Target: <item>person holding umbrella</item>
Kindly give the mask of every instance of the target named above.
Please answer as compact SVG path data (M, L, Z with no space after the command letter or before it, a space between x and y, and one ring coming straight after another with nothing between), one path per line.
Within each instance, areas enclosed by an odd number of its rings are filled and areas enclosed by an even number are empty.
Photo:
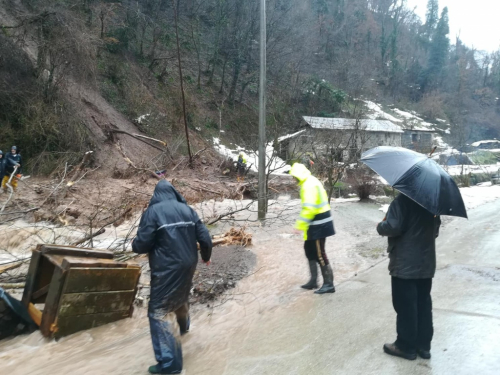
M430 358L430 347L433 333L431 289L436 266L435 240L438 235L441 222L440 217L431 213L424 208L407 197L403 194L399 194L397 198L391 203L385 220L378 224L377 230L380 235L388 237L389 267L391 278L393 306L397 314L397 340L392 344L384 344L384 351L389 354L409 359L416 359L418 353L421 357L426 359Z
M467 218L466 210L459 189L451 177L437 164L427 156L406 149L394 147L378 147L363 154L362 161L386 180L392 186L401 192L391 204L384 220L376 226L380 235L388 237L389 268L392 288L392 302L397 315L397 340L393 343L384 345L383 349L385 353L411 360L417 359L417 355L429 360L433 331L431 289L436 267L436 247L435 240L438 236L441 223L440 215L449 215Z

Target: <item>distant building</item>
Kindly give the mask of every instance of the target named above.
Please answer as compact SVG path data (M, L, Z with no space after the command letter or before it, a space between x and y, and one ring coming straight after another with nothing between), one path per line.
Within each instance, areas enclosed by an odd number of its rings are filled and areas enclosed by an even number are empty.
M304 116L305 125L305 129L291 135L282 137L278 140L279 144L280 156L286 160L291 160L298 155L310 152L313 149L317 151L324 149L331 149L338 150L338 159L352 158L354 153L359 156L363 152L374 147L381 146L392 146L401 147L401 138L403 131L400 127L387 120L356 119L334 118L312 117Z
M414 128L416 127L404 129L401 140L401 146L419 152L426 153L430 153L432 149L434 140L434 130L431 130L423 128Z

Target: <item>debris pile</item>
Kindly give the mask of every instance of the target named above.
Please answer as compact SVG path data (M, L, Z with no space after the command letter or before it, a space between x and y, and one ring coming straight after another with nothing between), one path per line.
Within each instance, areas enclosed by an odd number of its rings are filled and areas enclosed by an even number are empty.
M238 229L232 228L227 232L225 234L213 237L213 246L224 245L239 245L245 247L252 244L252 234L246 232L244 227Z

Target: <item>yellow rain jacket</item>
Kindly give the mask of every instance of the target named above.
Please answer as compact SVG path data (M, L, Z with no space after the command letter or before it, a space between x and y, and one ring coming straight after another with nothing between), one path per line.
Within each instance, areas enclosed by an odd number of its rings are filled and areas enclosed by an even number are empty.
M238 162L240 162L240 159L242 164L246 164L247 162L247 157L245 153L241 152L238 157Z
M310 171L302 164L298 163L294 163L289 174L295 177L299 180L299 185L301 188L300 193L302 205L300 216L294 227L304 232L304 240L314 240L328 237L334 235L335 233L327 194L321 182L316 177L312 176Z

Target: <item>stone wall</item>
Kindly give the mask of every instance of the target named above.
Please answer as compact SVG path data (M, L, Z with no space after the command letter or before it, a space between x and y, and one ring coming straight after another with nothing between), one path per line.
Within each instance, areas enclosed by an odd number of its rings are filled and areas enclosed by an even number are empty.
M425 132L412 130L405 130L404 134L402 134L402 140L401 142L403 147L417 151L422 152L428 153L432 150L434 137L433 138L433 133L429 132Z
M332 146L341 149L345 149L346 145L349 144L349 148L348 152L357 152L359 154L369 149L380 146L388 146L401 147L401 133L375 132L359 131L356 137L356 141L353 143L353 132L348 130L344 131L336 130L311 129L294 138L281 143L279 152L281 157L286 160L299 159L304 154L310 153L314 148L317 152L324 148Z

